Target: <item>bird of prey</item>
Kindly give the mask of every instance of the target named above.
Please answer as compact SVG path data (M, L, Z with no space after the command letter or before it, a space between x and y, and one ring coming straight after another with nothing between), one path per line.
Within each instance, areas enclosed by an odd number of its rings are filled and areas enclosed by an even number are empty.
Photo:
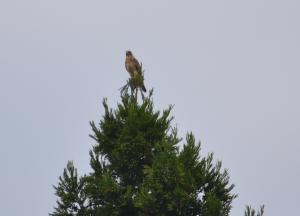
M140 64L136 58L133 55L131 51L126 51L126 54L125 67L129 74L130 74L131 78L135 78L138 75L142 77L142 69ZM146 89L143 82L140 85L141 89L145 92L146 92Z

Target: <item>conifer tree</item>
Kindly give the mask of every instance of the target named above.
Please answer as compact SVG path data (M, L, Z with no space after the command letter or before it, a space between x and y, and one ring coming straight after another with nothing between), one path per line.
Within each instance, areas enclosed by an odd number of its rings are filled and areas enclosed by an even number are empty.
M264 210L264 206L263 204L260 208L260 209L256 214L256 211L250 206L246 206L246 210L245 211L244 216L263 216Z
M89 174L79 177L73 163L69 162L62 175L59 179L58 185L54 187L58 198L54 212L49 215L58 216L83 216L144 215L171 215L228 216L230 211L232 201L237 196L231 192L234 187L229 181L228 171L221 168L221 162L214 163L212 154L205 156L200 155L200 143L196 142L193 133L188 133L184 141L178 137L176 127L172 126L171 106L161 112L154 110L152 91L138 103L136 97L128 91L134 81L130 80L121 92L121 100L116 109L109 108L107 100L103 100L104 115L98 124L90 122L93 133L90 137L95 140L95 144L90 151L90 165L92 170Z

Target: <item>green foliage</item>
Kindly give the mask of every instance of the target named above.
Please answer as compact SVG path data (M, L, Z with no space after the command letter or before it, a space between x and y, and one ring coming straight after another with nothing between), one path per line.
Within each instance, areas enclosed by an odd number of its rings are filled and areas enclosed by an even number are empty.
M254 209L253 210L251 206L246 206L245 214L243 215L248 216L263 216L264 210L264 206L263 204L260 208L260 209L257 213L257 215Z
M143 90L144 91L146 91L146 89L144 85L144 71L142 68L142 64L141 67L140 71L136 71L133 75L133 76L129 78L126 84L120 89L122 97L123 96L125 96L129 90L130 88L131 94L131 98L137 102L137 93L138 89L141 89L141 92L140 90L143 100L144 98ZM135 96L133 95L136 94Z
M134 76L129 79L129 85L133 88L142 87L144 84L144 71L143 73L141 68L141 71L134 73Z
M170 114L172 108L171 106L162 112L155 111L152 99L152 92L139 104L132 100L131 96L125 92L121 97L122 101L117 106L115 110L109 108L106 100L102 101L105 111L99 125L94 122L90 123L93 133L92 137L96 142L90 153L90 163L92 170L88 175L78 178L76 170L72 163L68 164L56 188L56 194L59 198L53 216L74 215L179 215L222 216L229 215L231 204L236 195L232 193L233 185L229 183L229 176L227 170L221 170L221 162L214 163L212 153L205 157L200 154L200 143L196 143L193 133L188 133L184 142L177 136L177 129L171 126L172 118Z
M49 215L63 216L80 215L87 215L87 209L85 205L86 201L86 195L83 189L85 182L85 177L78 178L77 171L74 167L72 162L68 162L67 166L68 167L64 169L63 176L59 178L59 183L57 187L54 187L56 191L56 195L61 199L57 201L57 205L55 213Z

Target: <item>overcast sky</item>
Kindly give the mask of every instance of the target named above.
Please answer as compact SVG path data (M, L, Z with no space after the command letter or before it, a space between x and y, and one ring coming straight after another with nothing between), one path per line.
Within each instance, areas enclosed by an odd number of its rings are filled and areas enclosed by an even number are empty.
M154 88L154 100L157 109L165 108L170 104L174 104L174 122L182 135L191 130L202 144L203 154L214 152L215 158L223 161L224 167L229 169L231 180L236 186L235 191L239 196L233 203L232 216L241 216L247 203L257 208L260 204L266 204L266 216L299 215L300 176L299 159L300 129L300 2L296 0L253 0L249 1L231 0L164 1L160 0L145 1L57 0L1 0L0 5L0 192L0 215L11 216L41 216L53 211L56 199L52 185L56 184L68 160L73 160L81 174L90 172L88 150L94 142L88 136L91 132L89 120L99 121L103 113L102 98L106 97L113 108L119 100L119 88L125 84L129 74L124 69L125 50L130 48L146 69L145 84L148 89Z

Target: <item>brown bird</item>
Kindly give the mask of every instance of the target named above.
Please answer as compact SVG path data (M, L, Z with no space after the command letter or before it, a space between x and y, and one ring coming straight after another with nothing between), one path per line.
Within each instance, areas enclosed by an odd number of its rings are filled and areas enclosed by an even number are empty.
M140 64L136 58L133 55L131 51L126 51L126 54L125 67L129 74L130 74L131 78L133 78L137 75L143 76L142 75L142 69ZM146 89L143 82L140 87L145 93L146 91Z

